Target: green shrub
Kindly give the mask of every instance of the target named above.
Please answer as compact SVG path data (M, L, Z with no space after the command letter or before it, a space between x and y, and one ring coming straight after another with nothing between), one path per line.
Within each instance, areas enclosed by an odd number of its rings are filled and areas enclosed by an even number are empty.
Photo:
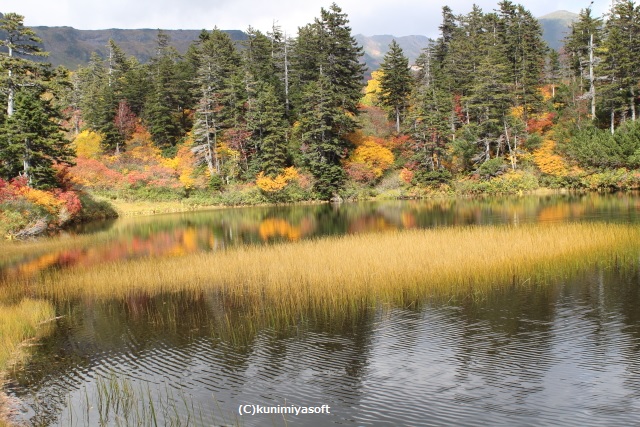
M635 122L628 122L619 127L613 135L608 130L604 130L591 126L576 131L572 137L560 147L570 156L583 166L614 168L640 168L640 121Z
M507 165L504 162L504 158L498 157L486 161L481 164L478 169L478 173L481 177L486 179L488 178L495 177L499 174L503 172L507 169Z
M438 169L436 170L424 170L416 171L412 180L412 184L416 185L420 184L426 186L439 186L442 184L448 184L452 181L452 176L451 172L446 169Z

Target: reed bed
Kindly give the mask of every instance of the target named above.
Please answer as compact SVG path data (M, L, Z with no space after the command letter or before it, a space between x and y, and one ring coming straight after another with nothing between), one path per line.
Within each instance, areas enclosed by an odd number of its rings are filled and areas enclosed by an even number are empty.
M626 225L574 223L545 226L517 226L453 228L354 235L277 245L236 248L227 251L161 259L141 259L86 268L79 267L46 275L31 290L38 295L65 299L81 296L100 298L119 298L135 293L155 294L182 291L219 291L228 301L278 309L282 313L312 306L325 310L376 301L404 304L421 295L489 292L493 288L507 285L514 286L544 280L550 275L560 275L596 262L606 263L637 262L640 245L640 228Z
M23 354L19 350L20 345L30 338L34 338L39 333L44 333L46 326L45 321L55 317L55 311L53 306L49 301L37 300L25 298L17 304L11 305L0 305L0 372L5 370L14 362L18 362Z

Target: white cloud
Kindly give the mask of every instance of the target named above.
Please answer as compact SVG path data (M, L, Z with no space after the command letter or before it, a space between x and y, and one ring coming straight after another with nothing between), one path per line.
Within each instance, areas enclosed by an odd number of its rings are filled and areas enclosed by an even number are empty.
M210 29L216 26L222 29L246 29L249 25L267 32L275 19L288 33L295 33L299 26L304 26L318 16L321 7L329 7L332 1L266 0L117 0L101 1L79 0L2 0L2 12L15 12L25 15L25 25L70 26L81 29L127 28ZM464 0L438 0L434 1L416 0L345 0L336 2L348 15L354 33L403 35L418 34L436 36L441 19L441 7L447 3L456 14L465 14L471 9L471 2ZM577 12L590 4L585 0L536 0L524 4L536 17L561 9ZM476 0L486 13L497 8L497 0ZM609 5L608 0L596 0L593 8L597 15L603 13Z

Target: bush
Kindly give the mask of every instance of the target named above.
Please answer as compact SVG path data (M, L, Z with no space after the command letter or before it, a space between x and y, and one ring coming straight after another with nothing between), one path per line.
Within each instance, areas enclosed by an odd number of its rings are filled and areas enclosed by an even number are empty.
M562 147L567 154L584 166L614 168L640 168L640 121L623 123L613 135L607 130L603 130L592 126L576 131L569 141L565 143Z
M435 170L424 170L414 171L414 175L411 183L415 185L420 184L426 186L438 186L442 184L448 184L452 181L452 176L451 172L445 169L439 169Z
M504 162L504 158L498 157L486 161L481 164L478 169L478 174L485 179L497 176L505 171L508 167Z
M522 171L510 171L500 176L487 180L480 180L467 178L455 182L454 185L456 193L464 195L479 194L515 194L539 188L539 183L537 177L531 173Z

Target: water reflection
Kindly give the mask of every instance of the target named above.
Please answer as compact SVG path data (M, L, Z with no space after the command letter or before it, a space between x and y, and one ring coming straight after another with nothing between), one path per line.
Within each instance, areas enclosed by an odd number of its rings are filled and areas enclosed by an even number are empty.
M217 405L229 418L241 403L327 405L332 407L331 416L288 416L289 425L481 425L631 425L640 423L640 277L637 267L623 270L594 269L571 279L563 278L548 286L516 287L507 286L480 299L464 298L458 301L422 300L403 308L361 306L346 314L300 309L295 321L281 321L267 309L259 313L236 299L230 300L219 294L176 294L151 297L140 295L113 302L78 300L59 304L58 311L67 315L58 321L56 332L43 340L26 368L12 373L7 390L24 401L22 418L34 425L74 424L69 414L81 414L86 395L92 395L98 377L107 377L113 372L138 384L149 384L155 399L180 389L197 404L207 408ZM243 425L285 425L281 418L243 417Z
M105 229L99 231L99 224L91 224L77 229L75 234L58 237L52 241L67 242L59 248L35 251L17 259L0 259L0 278L10 278L34 275L46 269L80 265L86 266L140 257L159 257L176 256L203 251L215 251L238 245L249 245L290 241L314 237L402 229L468 225L539 223L571 221L617 221L626 223L639 221L640 198L636 193L613 194L555 195L474 199L451 199L420 201L397 201L333 205L318 205L215 210L211 211L123 219L104 223ZM90 233L90 239L83 232Z

